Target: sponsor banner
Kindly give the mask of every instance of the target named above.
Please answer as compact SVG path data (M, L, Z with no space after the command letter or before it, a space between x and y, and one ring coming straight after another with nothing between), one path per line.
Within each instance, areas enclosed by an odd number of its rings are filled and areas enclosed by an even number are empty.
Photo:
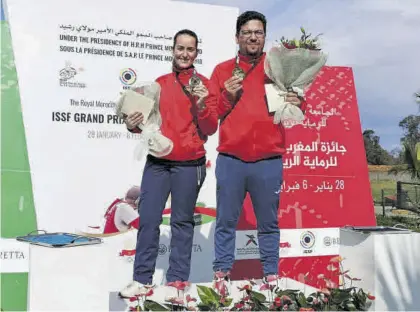
M142 173L145 160L137 161L135 155L141 136L127 131L123 121L115 115L115 108L120 92L138 83L155 81L157 77L172 72L172 55L173 37L180 29L191 28L198 34L198 56L194 65L198 72L208 77L219 62L233 57L236 52L234 37L238 9L200 4L171 1L147 2L130 0L123 6L118 2L93 0L89 2L77 0L63 4L53 0L43 0L35 3L30 0L9 0L8 5L12 38L22 100L22 106L32 178L38 228L51 232L84 232L89 228L99 228L104 222L104 214L108 206L117 198L121 198L132 185L141 185ZM210 166L198 200L208 207L216 208L216 185L214 168ZM206 145L208 163L216 163L218 133L210 136ZM187 21L178 19L186 12L190 15ZM213 16L218 16L221 21L213 24ZM41 24L38 16L48 16ZM97 14L97 7L101 7L101 15Z
M284 258L303 257L324 256L335 255L339 254L339 228L315 228L313 229L285 229L280 231L280 246L279 257ZM257 231L238 231L236 235L236 260L256 259L260 259Z
M348 225L363 226L376 224L373 202L370 187L369 178L358 107L353 71L350 67L325 66L320 72L306 93L307 107L304 120L296 124L285 122L286 142L286 151L283 157L284 176L280 191L279 228L284 229L319 228L329 228L342 227ZM239 230L251 230L256 229L256 220L251 201L248 195L238 227Z
M29 265L30 259L29 244L19 242L13 239L0 239L0 273L18 273L29 272Z

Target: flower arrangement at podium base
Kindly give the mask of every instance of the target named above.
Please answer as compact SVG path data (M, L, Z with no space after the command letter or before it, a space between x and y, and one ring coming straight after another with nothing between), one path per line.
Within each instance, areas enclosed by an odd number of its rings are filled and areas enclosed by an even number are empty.
M273 82L265 85L269 113L274 113L274 123L278 124L285 121L291 120L298 123L303 121L304 115L300 108L292 104L285 101L287 92L295 92L299 97L304 97L304 91L312 82L327 61L327 55L322 52L317 41L319 35L311 39L311 34L306 34L305 30L301 28L302 35L300 40L294 39L288 40L283 37L281 39L280 44L274 46L269 50L265 59L264 65L265 75Z
M169 154L173 148L173 142L162 134L160 129L162 121L159 109L160 91L160 85L155 82L144 82L146 83L137 84L121 94L116 106L116 113L120 118L124 119L132 113L139 112L143 114L143 123L137 127L141 130L140 141L135 151L136 157L139 161L147 154L160 158Z
M275 279L259 284L253 280L246 281L238 289L241 294L241 298L233 300L228 294L226 285L223 281L214 283L212 287L197 285L198 299L191 297L187 292L187 288L191 286L188 282L182 282L170 283L169 287L174 287L178 293L177 297L169 298L167 304L158 303L149 299L153 293L152 289L143 295L129 299L134 305L130 307L130 311L369 311L376 297L353 285L353 284L361 279L351 277L348 270L344 270L342 263L344 259L338 256L331 259L326 269L326 273L318 275L318 279L324 281L325 287L317 290L309 295L305 295L304 291L292 289L282 289L280 284L281 278ZM334 282L338 277L340 286ZM305 277L307 280L308 273Z

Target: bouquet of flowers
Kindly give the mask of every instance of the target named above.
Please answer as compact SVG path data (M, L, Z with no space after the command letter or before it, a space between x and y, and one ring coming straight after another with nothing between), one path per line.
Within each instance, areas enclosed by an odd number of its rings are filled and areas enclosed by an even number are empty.
M303 97L304 91L312 82L327 60L327 55L323 53L319 47L318 40L319 35L313 38L301 27L302 36L299 40L295 39L289 40L282 37L279 45L273 46L267 54L264 65L266 76L274 83L266 85L266 91L270 112L275 112L274 119L274 123L277 124L285 120L290 119L300 122L305 118L300 108L290 103L285 102L285 97L288 91L296 92L299 96Z
M143 123L138 126L142 131L140 135L140 141L135 151L137 160L141 160L146 154L150 154L156 157L163 157L169 154L173 148L173 142L161 133L160 128L162 121L159 108L160 94L160 85L155 82L150 83L147 82L135 85L121 94L116 106L116 114L121 118L125 119L127 115L133 112L142 112L144 117Z

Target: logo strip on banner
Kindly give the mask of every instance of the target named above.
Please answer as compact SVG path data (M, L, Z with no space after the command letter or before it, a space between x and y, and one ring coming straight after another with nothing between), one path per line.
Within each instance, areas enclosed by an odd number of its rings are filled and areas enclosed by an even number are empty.
M339 228L318 228L314 229L286 229L280 231L280 248L279 257L282 258L304 257L321 256L331 256L339 254L339 247L340 243L339 234ZM257 237L257 231L238 231L236 235L236 248L235 252L237 260L260 259L259 249L259 245Z

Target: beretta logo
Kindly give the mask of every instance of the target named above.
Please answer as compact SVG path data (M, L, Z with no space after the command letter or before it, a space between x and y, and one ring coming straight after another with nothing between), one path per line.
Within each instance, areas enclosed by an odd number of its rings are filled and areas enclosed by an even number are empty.
M171 248L170 245L160 244L159 245L158 254L161 256L166 255L164 254L169 253L171 252ZM195 253L200 253L202 252L202 248L200 244L193 244L192 247L192 252Z
M323 240L325 246L328 247L340 245L340 239L339 237L335 237L325 236Z

